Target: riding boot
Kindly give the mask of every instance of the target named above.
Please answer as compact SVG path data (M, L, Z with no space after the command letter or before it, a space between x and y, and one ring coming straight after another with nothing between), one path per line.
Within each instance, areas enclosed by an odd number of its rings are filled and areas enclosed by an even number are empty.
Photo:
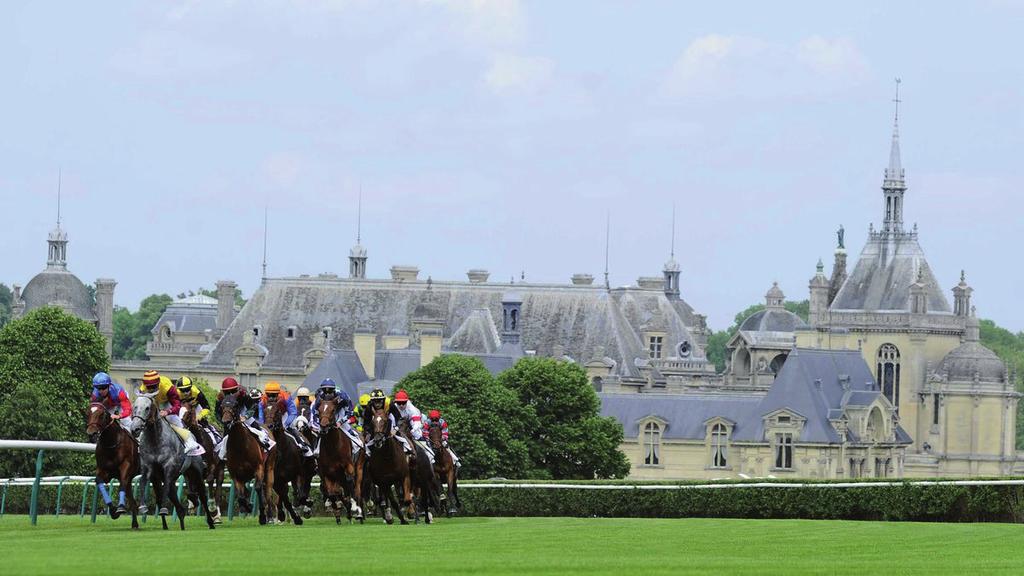
M461 461L451 448L447 448L448 452L453 461L456 468L456 469L461 468Z
M227 453L227 437L223 437L215 446L215 451L221 460L225 460Z

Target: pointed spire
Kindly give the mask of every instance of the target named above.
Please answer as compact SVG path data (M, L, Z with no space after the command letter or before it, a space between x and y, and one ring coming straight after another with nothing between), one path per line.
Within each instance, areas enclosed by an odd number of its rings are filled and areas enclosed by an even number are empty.
M366 271L367 251L361 244L361 216L362 194L362 183L360 182L357 206L357 233L356 244L351 248L349 256L350 268L349 278L353 278L362 279L366 277Z
M66 270L67 260L67 254L68 234L61 229L61 199L62 177L61 171L59 169L58 178L57 211L57 218L56 227L48 236L48 254L47 265L48 269Z
M899 90L901 79L895 78L896 90L896 94L893 100L895 106L893 132L888 166L885 172L885 179L887 183L891 182L895 184L903 184L904 178L904 173L901 162L901 157L899 141L899 105L901 101L899 97Z
M267 259L268 221L269 207L265 205L265 210L263 248L262 273L262 282L265 283L267 276Z

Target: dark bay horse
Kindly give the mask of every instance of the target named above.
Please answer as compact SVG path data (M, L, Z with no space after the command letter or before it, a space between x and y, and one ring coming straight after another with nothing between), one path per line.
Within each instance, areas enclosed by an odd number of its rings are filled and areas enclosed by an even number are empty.
M318 473L318 465L316 456L304 457L302 466L304 466L302 492L306 496L305 500L299 500L297 503L302 509L303 518L310 518L312 514L312 505L310 500L312 480ZM311 426L306 425L301 427L300 432L306 442L311 446L317 446L317 436L313 431ZM304 418L307 423L317 416L311 413L310 408L307 406L300 409L300 415ZM296 498L298 501L298 489L296 492Z
M391 511L392 507L397 511L401 524L408 524L403 508L407 510L409 516L416 518L416 510L412 496L412 485L408 460L400 442L393 437L391 421L387 412L381 408L373 410L372 425L371 454L357 470L356 487L357 506L365 510L362 486L363 474L369 474L370 480L377 488L378 505L383 513L385 522L391 524L393 520ZM401 489L403 503L401 508L392 487ZM385 507L385 500L392 505Z
M283 504L295 525L303 525L303 520L295 511L289 496L289 483L295 488L298 502L304 502L307 496L303 493L304 481L304 454L285 430L283 419L287 411L287 401L280 397L275 403L269 403L265 411L266 426L272 433L275 441L276 459L273 472L268 480L272 485L276 497L271 510L276 510L278 522L284 522L285 515L279 504Z
M421 514L427 523L432 523L433 519L432 509L440 511L441 507L439 495L439 484L429 457L425 449L413 441L410 428L409 422L403 418L400 424L400 433L408 440L414 451L413 455L409 456L409 466L410 480L417 507L415 519L417 524Z
M206 472L204 477L208 493L213 502L214 518L215 523L221 523L222 488L224 479L225 463L216 453L214 440L210 435L197 421L198 411L202 408L189 406L182 418L183 423L205 450L203 457ZM199 506L198 495L190 490L189 499L195 507Z
M138 446L129 432L110 416L103 404L93 402L89 407L87 427L86 431L90 441L95 442L96 476L97 487L105 485L113 479L119 480L119 491L127 502L132 518L132 529L139 530L139 524L137 519L138 507L132 488L132 480L138 473L140 467ZM127 511L121 497L116 509L105 488L102 491L111 519L116 519Z
M268 484L273 479L273 469L277 446L272 447L269 452L264 453L258 440L242 421L242 416L236 395L228 395L222 401L222 410L221 417L227 439L226 452L226 467L235 486L239 509L244 512L252 513L250 493L247 487L248 482L253 481L258 503L259 524L266 524L268 516L267 511L270 489Z
M431 426L429 433L429 439L435 454L434 472L439 482L447 483L447 507L446 512L449 517L461 508L461 502L458 496L458 470L450 453L443 440L441 426Z
M341 429L337 421L338 399L321 400L318 409L318 417L321 433L318 467L322 484L322 490L328 502L328 507L334 511L336 523L340 524L342 506L346 508L347 518L351 522L354 513L361 522L363 515L354 498L355 493L354 486L355 467L352 458L352 441Z
M151 483L164 530L168 529L166 517L170 513L165 504L169 499L178 514L181 530L185 529L186 510L179 500L174 486L179 477L184 474L190 488L199 494L209 528L214 530L214 521L207 502L207 495L204 480L204 465L201 457L185 455L179 436L161 416L153 394L139 394L135 400L132 417L133 431L140 439L139 447L141 470L140 486L145 486L147 482Z

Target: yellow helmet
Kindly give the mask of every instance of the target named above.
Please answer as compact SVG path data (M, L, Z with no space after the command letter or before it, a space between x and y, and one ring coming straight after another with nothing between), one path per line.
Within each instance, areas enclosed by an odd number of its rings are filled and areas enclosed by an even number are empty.
M193 384L191 379L186 376L182 376L174 383L179 392L182 396L188 398L192 396L193 392Z
M309 389L303 386L298 389L295 394L297 398L310 398L311 396Z
M267 394L279 394L282 390L281 384L276 381L270 381L265 385L264 392Z
M365 407L369 404L370 398L370 394L362 394L359 398L359 405L363 407Z

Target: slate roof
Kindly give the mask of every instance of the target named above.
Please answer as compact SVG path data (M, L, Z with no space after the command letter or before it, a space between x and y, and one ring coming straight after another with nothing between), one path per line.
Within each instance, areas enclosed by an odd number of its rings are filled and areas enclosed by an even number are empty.
M195 297L188 298L174 302L168 306L150 331L153 335L157 334L161 326L169 324L173 332L182 332L203 333L206 329L215 330L218 312L216 300L202 295L202 299Z
M798 328L807 327L807 324L797 315L784 309L766 309L757 312L747 317L741 324L739 328L740 331L761 332L787 332L792 333Z
M917 280L919 269L926 288L928 313L951 313L950 305L929 266L915 233L888 234L884 233L872 233L856 264L837 294L831 305L832 310L883 311L910 311L909 287Z
M39 308L52 305L63 308L77 317L90 322L96 322L97 319L92 298L86 286L72 273L63 269L49 268L39 273L30 280L23 290L21 296L24 303L26 312Z
M663 432L663 439L705 440L707 434L705 422L713 417L724 417L735 423L734 435L750 426L755 419L754 414L760 401L760 397L749 395L650 394L625 393L621 394L600 394L602 416L613 416L623 424L625 438L637 438L640 432L639 420L653 416L668 423Z
M502 296L512 288L507 284L489 283L404 281L299 277L267 280L247 303L215 347L203 360L203 366L232 366L234 351L242 342L242 334L257 325L263 326L260 339L270 352L264 365L301 368L305 351L313 347L312 336L331 326L333 348L352 348L354 330L367 327L382 337L390 331L410 331L416 310L435 312L444 323L445 348L464 353L485 354L496 352L483 316L488 311L493 325L502 317ZM567 355L583 363L592 358L597 349L616 361L617 375L635 376L639 374L633 359L648 357L640 328L657 313L665 319L670 349L685 339L693 345L696 359L705 356L688 329L697 318L685 301L670 301L662 291L627 288L608 290L600 286L514 284L514 292L522 299L521 348L549 357L559 345ZM290 325L298 328L295 340L285 342L285 330Z

